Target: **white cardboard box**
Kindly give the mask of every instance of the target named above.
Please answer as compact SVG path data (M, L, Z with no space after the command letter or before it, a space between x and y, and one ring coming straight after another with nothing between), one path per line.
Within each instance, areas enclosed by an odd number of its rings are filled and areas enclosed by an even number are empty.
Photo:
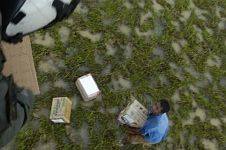
M70 123L71 110L72 104L71 100L69 98L65 97L56 97L58 98L53 98L51 110L50 119L52 121L55 123Z
M100 91L96 83L91 74L86 74L88 75L85 75L77 79L76 84L76 85L82 96L85 101L89 101L95 99L100 93Z
M137 128L143 127L143 126L147 119L148 111L145 107L141 104L133 97L132 98L131 97L132 101L132 102L128 104L126 108L122 111L121 112L119 115L118 119L120 123L130 125L128 126L135 127L139 127Z

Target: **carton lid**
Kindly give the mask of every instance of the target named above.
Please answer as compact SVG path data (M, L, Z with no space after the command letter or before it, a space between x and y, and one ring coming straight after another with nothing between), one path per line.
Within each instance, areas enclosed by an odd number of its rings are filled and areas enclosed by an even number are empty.
M83 88L87 95L91 95L95 93L99 92L99 88L98 88L96 83L91 75L92 74L88 74L88 75L83 76L78 79L78 80Z

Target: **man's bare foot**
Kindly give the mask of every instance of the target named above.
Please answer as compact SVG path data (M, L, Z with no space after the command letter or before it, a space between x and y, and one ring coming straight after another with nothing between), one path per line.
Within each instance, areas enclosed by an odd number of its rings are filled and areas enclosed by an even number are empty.
M122 140L122 144L125 145L129 144L129 140L128 137L124 137Z

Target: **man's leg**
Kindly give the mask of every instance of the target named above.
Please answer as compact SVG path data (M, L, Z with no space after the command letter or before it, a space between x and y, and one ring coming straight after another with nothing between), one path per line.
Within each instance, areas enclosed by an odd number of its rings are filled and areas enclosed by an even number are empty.
M137 135L132 134L128 134L128 142L132 144L144 144L148 143L145 141L143 136L141 135L135 134Z

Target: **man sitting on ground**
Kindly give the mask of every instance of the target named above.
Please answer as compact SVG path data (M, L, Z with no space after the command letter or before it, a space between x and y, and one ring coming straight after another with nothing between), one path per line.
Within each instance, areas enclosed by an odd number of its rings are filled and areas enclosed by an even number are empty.
M169 121L166 113L168 113L170 109L170 107L168 101L163 99L159 102L158 102L153 105L152 106L146 122L145 123L142 128L135 128L129 127L129 136L127 140L125 141L130 142L133 144L144 143L148 142L149 143L154 144L158 143L162 141L166 138L168 132L169 126Z

